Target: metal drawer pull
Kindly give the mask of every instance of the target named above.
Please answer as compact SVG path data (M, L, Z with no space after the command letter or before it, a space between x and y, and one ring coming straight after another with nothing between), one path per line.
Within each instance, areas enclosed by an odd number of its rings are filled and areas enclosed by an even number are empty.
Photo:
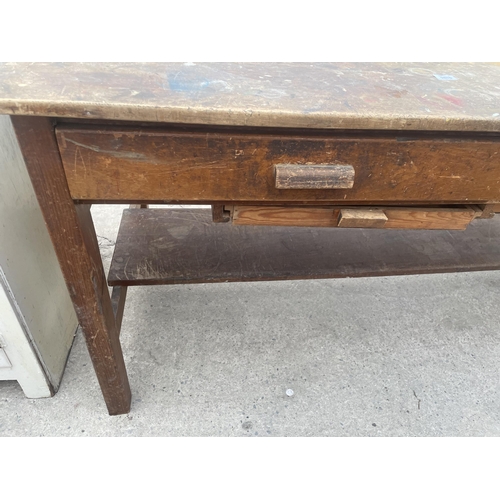
M348 189L353 188L355 171L352 165L307 165L285 164L280 164L275 166L276 176L276 181L275 185L277 189Z

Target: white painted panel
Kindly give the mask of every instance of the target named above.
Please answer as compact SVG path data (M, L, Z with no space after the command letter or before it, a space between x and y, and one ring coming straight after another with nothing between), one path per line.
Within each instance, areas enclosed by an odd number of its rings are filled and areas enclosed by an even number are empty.
M8 292L4 288L3 284L0 282L0 342L13 367L0 369L0 380L17 380L20 384L26 396L32 398L50 397L51 393L49 384L36 355L32 348L29 341L12 305Z
M11 368L12 366L5 352L1 347L0 349L0 368Z
M0 272L4 274L4 280L13 299L9 299L32 346L31 351L37 354L40 364L55 389L59 385L77 325L77 319L49 236L25 166L9 116L0 115Z

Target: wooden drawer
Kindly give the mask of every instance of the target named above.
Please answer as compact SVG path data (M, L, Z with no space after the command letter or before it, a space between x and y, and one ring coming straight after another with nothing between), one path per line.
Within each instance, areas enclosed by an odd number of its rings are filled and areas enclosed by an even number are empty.
M413 139L383 135L348 136L332 133L316 136L213 133L140 129L106 129L60 126L56 132L72 198L80 200L184 202L189 201L253 201L277 203L304 202L374 203L379 202L399 203L478 203L500 200L500 138L472 139L444 138L440 140L423 137ZM353 170L352 188L346 183L338 190L326 181L319 190L303 184L286 188L276 187L276 165L303 165L306 169L312 164L317 166L332 165L350 166Z
M228 217L227 221L237 225L293 226L298 227L325 227L391 229L464 230L475 218L482 217L483 213L476 205L466 206L440 207L346 207L339 206L307 207L253 206L249 205L237 206L226 206L223 207Z

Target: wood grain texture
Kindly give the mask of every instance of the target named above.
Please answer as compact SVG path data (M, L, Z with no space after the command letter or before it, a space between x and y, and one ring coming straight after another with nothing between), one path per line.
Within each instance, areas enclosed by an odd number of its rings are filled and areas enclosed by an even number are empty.
M352 165L303 165L284 164L275 166L275 187L278 189L350 189L354 186L355 171Z
M7 63L0 65L0 113L93 119L128 120L171 123L221 124L238 126L415 130L500 131L499 98L500 66L481 63L190 63Z
M376 203L397 202L475 203L500 200L500 139L477 140L448 137L441 139L342 135L322 136L284 135L183 132L143 129L90 128L67 126L58 128L57 135L71 196L76 200L125 202L133 200L169 202L265 201L284 202L331 201ZM355 172L355 183L353 189L276 189L275 184L275 165L280 163L295 164L318 164L331 163L353 165Z
M461 230L466 229L470 222L476 218L481 218L482 212L472 207L373 207L369 209L365 207L347 208L339 206L309 207L288 206L284 207L264 206L229 206L224 206L231 214L233 224L240 225L254 225L312 227L354 227L394 229Z
M226 211L228 208L231 214L232 223L236 225L254 225L277 226L308 227L337 227L340 209L331 207L292 207L240 206L226 206Z
M79 320L102 392L110 414L118 414L127 413L130 408L131 394L118 335L116 323L107 286L89 206L81 205L75 206L69 193L54 133L54 127L49 119L41 117L13 117L13 122L30 177L54 245L59 262Z
M211 210L197 209L152 209L148 210L124 210L108 280L111 285L145 285L264 280L330 278L467 271L500 269L500 253L497 248L500 237L500 219L475 220L466 231L402 231L358 229L302 228L251 226L211 223Z
M378 228L376 229L384 228L388 219L387 215L385 214L383 210L374 208L369 209L367 208L358 209L346 208L340 209L340 215L338 223L338 227L347 228Z
M475 218L480 216L482 212L469 208L435 208L431 209L421 208L404 208L388 207L383 209L388 219L384 227L386 229L415 229L444 230L465 230L468 226Z

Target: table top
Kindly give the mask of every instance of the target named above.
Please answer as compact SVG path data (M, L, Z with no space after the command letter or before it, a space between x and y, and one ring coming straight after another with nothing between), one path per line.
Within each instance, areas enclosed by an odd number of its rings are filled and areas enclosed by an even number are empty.
M268 127L288 127L322 129L356 129L500 132L500 65L479 63L5 63L0 65L0 114L35 115L68 118L101 119L172 123Z

